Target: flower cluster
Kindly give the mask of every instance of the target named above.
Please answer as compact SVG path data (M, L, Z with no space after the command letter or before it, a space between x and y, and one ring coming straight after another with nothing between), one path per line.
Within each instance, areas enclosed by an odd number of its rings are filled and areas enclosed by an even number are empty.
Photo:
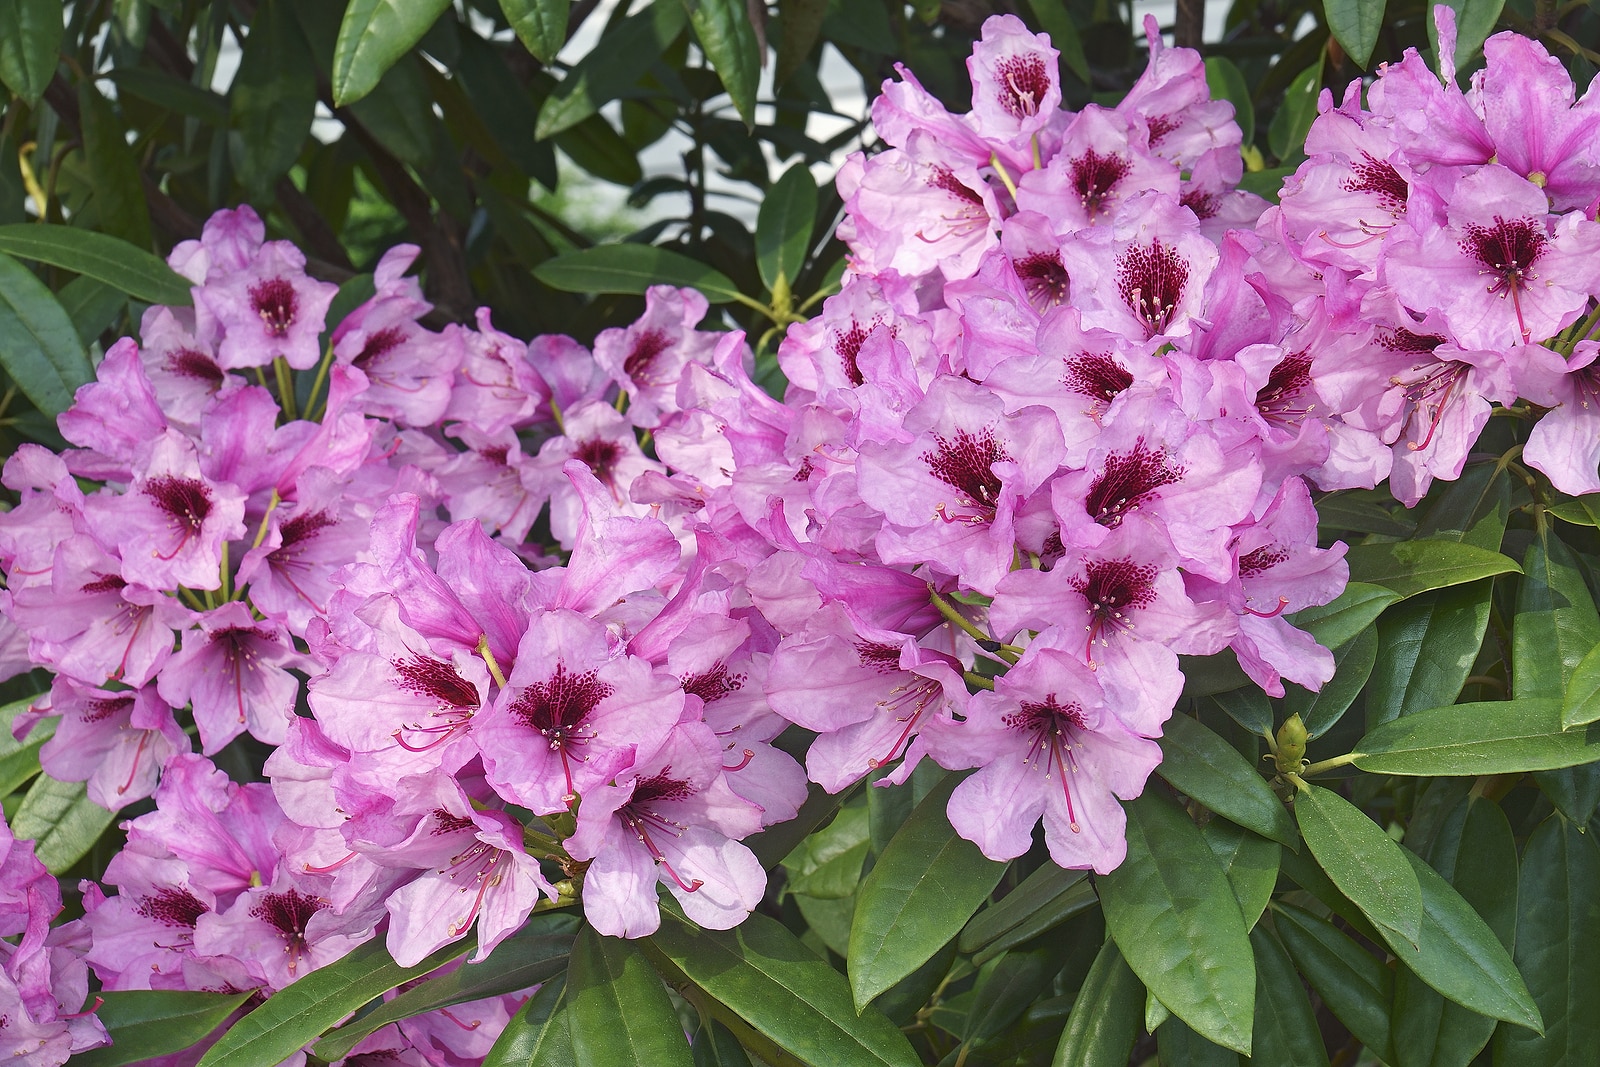
M14 724L18 737L53 717L42 766L111 810L154 795L99 884L83 884L84 922L46 934L60 900L21 889L6 967L52 1064L100 1035L82 1005L85 958L104 988L274 991L376 937L407 966L474 932L479 961L541 911L580 902L599 933L636 937L656 930L663 888L699 926L731 928L763 899L766 873L743 839L796 815L808 788L903 782L923 758L969 774L950 798L950 823L995 860L1027 852L1038 824L1057 863L1109 872L1126 854L1121 804L1143 790L1184 683L1178 657L1228 651L1267 693L1327 682L1334 658L1289 619L1345 587L1344 546L1319 547L1312 491L1391 483L1407 503L1459 470L1492 402L1548 405L1526 453L1560 485L1600 487L1589 400L1598 345L1572 330L1597 288L1593 111L1535 45L1502 35L1469 94L1436 80L1414 55L1320 116L1280 208L1239 190L1241 132L1192 51L1165 48L1149 21L1150 67L1119 106L1062 110L1056 51L1012 17L992 18L971 58L973 110L952 115L903 70L873 106L884 149L842 167L850 270L816 319L792 327L775 354L789 384L781 401L758 387L744 335L710 329L701 294L656 286L639 321L583 345L562 336L518 342L488 321L431 329L407 245L382 258L365 301L316 281L248 208L220 213L170 260L193 284L193 307L150 309L138 343L116 343L59 424L70 451L23 446L3 471L20 504L0 518L4 668L49 667L53 689ZM436 1064L479 1059L527 991L384 1027L354 1053ZM208 757L266 748L264 781L234 782Z

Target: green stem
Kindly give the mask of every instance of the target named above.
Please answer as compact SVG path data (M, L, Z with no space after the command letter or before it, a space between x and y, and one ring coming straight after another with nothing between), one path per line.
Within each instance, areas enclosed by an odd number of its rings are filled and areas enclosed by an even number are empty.
M220 548L220 563L219 570L221 599L225 602L232 599L230 567L230 546L231 542L224 540Z
M1310 776L1340 767L1354 764L1356 753L1348 753L1307 765L1300 770L1299 775L1304 776Z
M267 508L252 544L251 549L259 548L263 542L267 532L270 518L281 501L278 491L275 487L271 494Z
M317 411L314 421L319 421L325 413L325 404L322 410L317 409L318 396L323 386L327 381L334 355L331 341L319 365L307 399L307 413L309 417L313 411Z
M488 644L487 634L481 634L477 646L477 651L484 660L491 676L502 691L507 687L507 681L499 665Z
M1575 329L1567 331L1567 336L1555 346L1564 355L1570 356L1578 342L1587 339L1596 326L1600 324L1600 303Z
M992 691L994 688L994 680L971 671L964 671L963 676L966 682L970 685L974 685L980 688Z
M999 176L1014 200L1017 195L1017 186L995 153L991 152L990 164Z
M298 420L298 413L292 371L283 356L276 356L273 361L273 368L278 390L280 403L286 422L292 422Z

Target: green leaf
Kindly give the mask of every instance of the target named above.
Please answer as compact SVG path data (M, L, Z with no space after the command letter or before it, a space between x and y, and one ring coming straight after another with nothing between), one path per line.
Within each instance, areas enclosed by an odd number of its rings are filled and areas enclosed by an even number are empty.
M1257 970L1257 994L1252 1047L1252 1063L1293 1065L1297 1067L1316 1067L1329 1064L1316 1017L1294 966L1277 938L1259 926L1250 934Z
M749 1056L729 1029L713 1019L702 1019L691 1040L694 1067L752 1067Z
M1221 819L1213 819L1200 830L1232 887L1247 928L1254 927L1271 898L1280 871L1281 845Z
M945 810L959 779L950 775L923 800L893 838L860 887L849 941L848 972L854 1002L858 1010L921 966L957 934L988 897L1005 872L1007 864L987 859L974 844L954 833Z
M1469 465L1458 480L1448 483L1416 528L1417 538L1453 540L1471 544L1494 552L1500 548L1506 528L1511 506L1510 478L1506 470L1494 462Z
M828 0L778 0L778 24L780 29L773 86L781 88L806 61L816 44L828 11Z
M1492 580L1485 579L1459 586L1426 592L1392 608L1377 623L1379 647L1365 696L1367 724L1369 728L1427 709L1454 703L1470 675L1484 638L1491 609Z
M386 73L376 88L349 106L349 111L382 147L402 162L416 168L424 179L433 162L436 129L440 121L432 111L432 94L419 68L420 59L402 56Z
M202 1057L197 1067L254 1067L282 1062L341 1019L403 983L420 977L474 949L475 940L472 936L439 949L413 967L400 967L390 956L381 937L364 943L336 962L304 976L272 996L233 1025Z
M1242 130L1242 144L1247 146L1254 143L1255 113L1249 86L1242 73L1232 61L1222 56L1213 56L1205 59L1205 72L1212 99L1225 100L1233 105L1236 120Z
M1386 935L1391 934L1411 946L1417 943L1421 927L1421 892L1402 849L1359 809L1337 794L1313 785L1295 795L1294 807L1299 827L1313 855L1334 884Z
M1289 617L1293 625L1310 633L1325 647L1332 649L1340 647L1361 633L1391 605L1402 599L1400 595L1381 586L1352 581L1335 600L1326 605L1305 609Z
M591 175L616 184L630 187L643 179L642 168L634 150L602 116L592 115L571 128L554 135L551 141L577 165Z
M1393 542L1352 546L1347 554L1351 580L1383 586L1406 598L1428 590L1463 584L1504 573L1521 573L1515 562L1499 553L1461 542L1434 539Z
M78 276L65 285L55 295L73 323L80 340L87 346L93 342L116 321L128 304L127 295L108 285L87 276Z
M702 50L721 80L735 108L749 130L753 130L755 99L760 73L765 57L743 0L681 0Z
M519 39L532 55L544 64L549 65L566 41L570 4L569 0L500 0L501 10Z
M676 252L654 246L635 244L610 244L570 253L548 260L534 270L535 277L555 289L583 293L619 293L642 294L652 285L662 284L698 288L713 304L735 300L740 293L732 281L714 268Z
M961 1037L969 1045L982 1042L1006 1030L1020 1017L1030 1004L1046 993L1054 976L1061 971L1072 948L1069 938L1045 938L989 960L979 970Z
M787 170L766 194L759 211L755 236L758 269L763 282L776 295L781 278L786 287L791 286L803 267L809 250L818 206L817 187L804 161L798 161Z
M1393 973L1329 921L1281 901L1273 904L1274 928L1295 961L1297 967L1330 1010L1359 1040L1386 1062L1394 1062L1390 1037L1390 1005L1394 984Z
M379 1007L320 1039L313 1050L318 1058L331 1062L344 1058L359 1041L388 1023L459 1004L514 992L534 986L565 970L577 922L569 916L553 913L531 919L522 929L499 945L480 963L468 963L445 975L422 982Z
M1468 796L1451 812L1435 836L1429 855L1430 863L1486 921L1508 951L1513 945L1517 921L1517 847L1508 821L1497 805L1480 797ZM1468 1063L1484 1048L1495 1028L1495 1021L1450 1002L1420 980L1410 968L1401 968L1396 976L1393 1015L1393 1038L1397 1062L1404 1067L1417 1064L1439 1067Z
M836 900L854 896L860 883L862 869L871 846L869 816L866 804L859 799L839 809L839 813L826 827L809 835L783 862L789 891L819 899Z
M1147 791L1142 797L1124 805L1127 812L1127 859L1097 883L1108 928L1135 975L1177 1016L1210 1040L1248 1055L1255 994L1255 970L1246 927L1235 896L1212 851L1185 812Z
M1560 702L1545 697L1453 705L1422 711L1377 727L1359 742L1353 754L1355 766L1373 773L1425 776L1451 776L1509 773L1570 767L1600 758L1600 725L1563 732Z
M572 1047L570 1029L564 1007L565 975L558 975L545 983L512 1018L485 1058L482 1067L577 1067Z
M683 30L687 19L683 0L658 0L619 22L570 70L540 108L536 128L541 140L567 130L595 114L601 106L632 89L646 70Z
M1280 162L1287 162L1303 148L1306 135L1317 114L1316 107L1321 87L1324 57L1319 49L1317 61L1297 75L1287 88L1283 102L1270 124L1268 134L1269 147Z
M1562 723L1564 727L1584 725L1600 720L1600 645L1596 645L1579 663L1573 672L1562 702Z
M1052 898L1042 907L996 938L973 955L972 962L980 966L1001 953L1021 946L1098 906L1099 900L1092 883L1086 880L1078 880L1069 889Z
M1156 772L1178 790L1238 824L1290 847L1299 846L1292 819L1260 773L1230 744L1191 717L1175 713L1166 724L1160 742L1163 758Z
M1027 0L1028 6L1041 26L1049 36L1051 43L1060 53L1061 60L1073 74L1086 85L1091 84L1091 75L1080 35L1072 18L1068 13L1062 0Z
M1261 736L1272 732L1274 724L1274 713L1269 698L1259 687L1252 683L1248 686L1213 695L1209 698L1231 718L1252 735Z
M1108 939L1102 947L1076 997L1053 1062L1053 1067L1101 1067L1127 1064L1142 1021L1140 983L1112 940Z
M363 98L375 88L385 73L418 42L450 4L448 0L350 0L339 29L332 63L331 78L334 105L343 107Z
M1442 0L1457 13L1457 35L1455 65L1458 69L1470 69L1475 56L1498 22L1506 0ZM1431 3L1427 7L1426 38L1430 43L1430 55L1436 51L1432 43L1437 40L1437 29Z
M1319 691L1312 692L1294 683L1285 683L1284 716L1299 714L1311 739L1320 737L1338 723L1368 681L1379 652L1379 641L1376 629L1370 626L1354 639L1334 650L1335 674Z
M35 223L0 225L0 253L48 264L100 281L144 303L188 306L192 301L189 281L147 250L110 235L61 225Z
M33 781L10 824L16 838L34 840L36 857L52 874L62 874L86 854L113 820L113 814L88 798L85 782L64 782L42 774Z
M0 364L40 411L52 418L71 406L75 389L93 378L93 368L69 316L49 290L29 270L5 254L0 254Z
M1549 513L1572 524L1593 527L1600 527L1600 492L1560 502L1548 508Z
M38 752L44 742L54 735L58 719L48 718L36 723L23 740L16 740L12 734L12 727L17 716L26 711L37 697L29 696L0 707L0 799L7 797L40 771Z
M958 943L959 950L966 954L975 953L1028 920L1033 914L1049 906L1052 901L1074 889L1087 876L1083 870L1065 870L1052 863L1044 863L998 902L983 909L971 919L961 933Z
M1384 0L1324 0L1324 9L1330 31L1352 60L1363 69L1367 67L1383 24L1386 4Z
M317 101L316 70L313 57L286 0L265 0L257 9L229 93L231 130L228 141L231 163L240 182L256 197L266 197L273 184L295 164L311 128Z
M577 1067L607 1067L624 1064L644 1064L691 1067L692 1059L685 1036L662 982L634 941L600 935L587 925L580 931L572 952L568 980L566 1012L569 1022Z
M63 7L58 0L8 0L0 5L0 80L14 93L23 98L31 105L36 103L56 72L64 27Z
M207 125L225 127L228 120L228 103L224 96L167 74L140 67L121 67L105 72L117 86L118 92L147 102L157 107L199 120Z
M730 931L697 930L665 907L662 926L649 942L682 975L755 1031L805 1063L827 1064L831 1067L917 1067L919 1060L904 1035L880 1012L870 1005L857 1015L846 978L809 950L782 925L758 912Z
M99 994L103 1001L95 1013L113 1042L111 1046L87 1050L70 1057L81 1067L115 1067L178 1052L199 1042L219 1026L251 996L250 992L227 994L170 990L105 991Z
M1185 1067L1239 1067L1241 1061L1238 1053L1207 1040L1177 1018L1170 1018L1160 1026L1156 1034L1159 1060L1163 1064L1181 1064Z
M1502 1026L1495 1036L1495 1061L1520 1067L1541 1067L1590 1062L1600 1047L1600 957L1593 949L1600 941L1600 853L1593 836L1556 814L1543 821L1529 839L1522 858L1516 925L1515 960L1547 1025L1543 1038L1522 1027Z
M88 203L99 229L146 250L152 246L151 225L139 162L125 136L126 131L109 102L94 86L93 78L79 81L78 95L85 164L94 192Z
M1379 928L1397 957L1435 990L1469 1010L1542 1031L1540 1014L1523 980L1503 945L1478 913L1425 862L1406 849L1400 849L1417 875L1423 899L1421 936L1416 949L1389 936L1387 929Z

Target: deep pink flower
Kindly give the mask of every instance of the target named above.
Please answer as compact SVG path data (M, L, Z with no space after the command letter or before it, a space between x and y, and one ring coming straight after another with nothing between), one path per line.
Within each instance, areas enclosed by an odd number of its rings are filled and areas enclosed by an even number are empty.
M158 685L162 698L175 707L191 706L205 755L214 754L243 731L272 746L284 742L287 722L293 716L299 684L286 668L305 666L305 659L294 649L282 624L254 618L245 603L231 600L215 610L198 616L199 628L185 631L182 650L173 656L162 670Z
M87 781L88 798L113 812L154 792L163 766L176 753L189 753L192 744L176 721L172 710L153 687L115 691L83 687L58 676L53 685L46 713L60 715L54 735L40 748L39 759L45 772L60 781Z
M306 276L304 254L288 241L275 241L262 244L243 266L219 274L214 263L205 284L196 288L196 319L198 335L208 340L216 337L217 364L225 369L262 366L281 356L296 370L314 367L321 355L319 341L327 311L339 287Z
M1048 34L1031 34L1016 16L994 15L986 19L966 65L972 82L972 122L981 136L1002 142L1016 142L1039 133L1047 125L1062 101L1058 68L1059 52L1050 46Z

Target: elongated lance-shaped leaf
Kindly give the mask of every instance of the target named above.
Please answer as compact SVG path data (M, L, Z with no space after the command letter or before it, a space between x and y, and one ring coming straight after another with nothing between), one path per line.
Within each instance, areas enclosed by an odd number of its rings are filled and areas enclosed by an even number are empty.
M604 937L587 926L578 934L568 975L566 1015L570 1026L574 1057L578 1067L606 1067L623 1064L658 1064L664 1067L693 1067L688 1043L662 982L636 943L620 938Z
M1405 598L1433 589L1457 585L1504 573L1519 573L1521 569L1513 560L1497 552L1459 541L1438 538L1353 546L1347 554L1351 580L1385 587Z
M763 54L743 0L681 0L702 50L716 72L747 129L753 129L755 99Z
M62 6L58 0L9 0L0 4L0 79L11 91L31 104L36 103L57 70L64 27Z
M1324 0L1324 9L1330 30L1353 61L1365 70L1383 25L1386 0Z
M1401 595L1382 586L1351 581L1337 598L1328 604L1305 609L1291 616L1290 620L1297 628L1304 629L1330 650L1338 648L1356 636L1381 615L1388 606L1402 599Z
M120 237L139 247L148 249L152 243L151 223L139 161L126 138L126 128L109 101L95 86L92 78L79 81L78 94L84 155L93 191L90 202L101 231Z
M1209 846L1183 811L1149 792L1126 805L1128 850L1123 864L1097 882L1108 929L1134 973L1173 1013L1211 1041L1248 1054L1254 1009L1255 969L1244 920L1232 889Z
M53 418L71 405L75 389L93 378L93 371L83 345L67 313L46 286L17 261L0 252L0 364L40 411Z
M512 1018L485 1058L482 1067L575 1067L575 1057L572 1050L570 1028L564 1010L565 974L543 983L535 994Z
M1367 1047L1375 1052L1384 1062L1394 1063L1390 1034L1390 1007L1393 991L1393 973L1328 920L1279 901L1273 904L1275 930L1293 958L1297 968L1336 1017Z
M1257 966L1257 1006L1253 1036L1253 1062L1292 1064L1296 1067L1326 1067L1329 1061L1315 1014L1292 962L1279 940L1264 927L1256 927L1250 935Z
M1378 647L1364 697L1368 728L1426 709L1453 703L1458 697L1478 655L1486 632L1491 606L1493 579L1483 579L1467 584L1426 592L1392 608L1377 622Z
M18 839L33 839L37 857L51 873L62 874L87 853L112 822L113 814L88 798L85 782L64 782L41 774L33 782L11 822L11 829Z
M578 293L644 293L651 285L675 285L698 288L714 304L738 299L739 290L727 276L703 263L667 249L637 244L614 244L581 250L545 261L534 272L536 278L553 288Z
M1420 934L1422 903L1420 888L1401 848L1361 811L1333 791L1314 786L1298 792L1293 803L1300 829L1314 857L1336 886L1379 928L1414 946Z
M847 956L852 994L858 1010L917 969L956 935L998 884L1008 865L985 858L976 846L954 833L945 810L960 779L952 774L922 801L891 841L858 890Z
M1176 713L1166 724L1160 743L1164 757L1156 772L1177 789L1238 824L1290 847L1298 847L1298 836L1284 806L1255 768L1232 746L1195 719Z
M449 0L352 0L345 12L336 41L331 74L333 97L336 106L345 106L361 99L373 90L389 68L416 44L449 5Z
M466 939L441 948L413 967L402 967L391 958L381 937L368 941L334 963L302 977L274 995L234 1024L202 1057L198 1067L255 1067L282 1062L344 1017L405 982L422 976L475 948L475 936L469 935Z
M570 5L569 0L500 0L501 9L520 41L540 62L548 65L555 57L566 40Z
M249 992L229 994L172 990L129 990L101 992L101 1004L94 1014L107 1029L112 1045L78 1053L72 1056L73 1063L82 1067L115 1067L178 1052L199 1042L219 1026L253 994Z
M255 196L264 198L271 186L293 166L311 129L317 99L315 62L294 17L289 0L265 0L257 8L230 91L230 159L241 182Z
M817 187L804 160L792 165L769 190L759 211L755 235L758 270L764 284L776 294L782 278L784 286L791 286L803 267L809 249L818 207Z
M1377 657L1380 643L1376 629L1369 627L1355 638L1334 650L1335 675L1314 693L1293 683L1285 683L1284 716L1299 715L1311 739L1319 738L1338 723L1367 683Z
M1380 726L1358 742L1352 758L1356 766L1373 773L1427 776L1453 776L1510 773L1556 769L1592 762L1600 757L1600 724L1562 730L1560 701L1548 698L1520 699L1452 705L1419 712Z
M608 29L596 46L573 66L540 108L536 123L537 137L544 139L570 129L597 113L600 107L632 88L650 65L684 29L687 20L683 0L657 0Z

